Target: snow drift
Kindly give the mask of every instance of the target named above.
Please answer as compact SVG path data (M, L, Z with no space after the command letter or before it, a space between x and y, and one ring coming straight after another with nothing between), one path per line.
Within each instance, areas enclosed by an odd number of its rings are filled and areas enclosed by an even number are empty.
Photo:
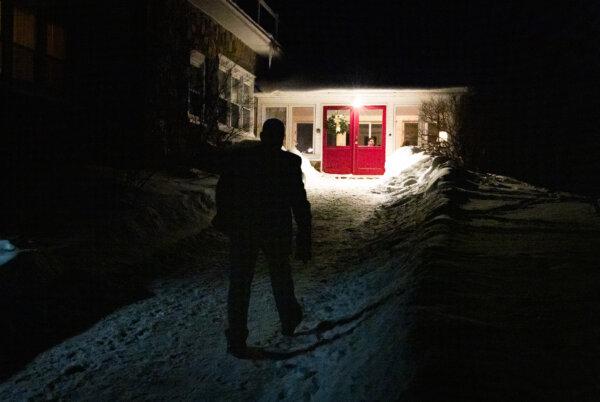
M165 263L187 266L186 274L156 281L151 288L155 295L111 314L90 329L43 353L25 369L0 386L0 399L58 399L233 400L433 400L592 400L597 389L599 323L597 315L599 275L594 251L600 247L600 219L584 198L533 187L509 178L463 171L444 158L435 158L410 148L402 148L390 158L385 176L379 179L335 178L312 171L304 158L303 167L314 218L314 260L309 267L295 266L296 289L307 316L293 339L281 336L264 261L258 263L250 308L250 342L271 353L265 361L241 361L225 354L224 336L227 283L227 242L209 230L200 238L187 240L185 259L171 253Z

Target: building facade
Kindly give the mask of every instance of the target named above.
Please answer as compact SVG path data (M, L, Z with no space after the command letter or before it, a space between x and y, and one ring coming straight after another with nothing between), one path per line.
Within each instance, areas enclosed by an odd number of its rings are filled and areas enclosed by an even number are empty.
M420 105L425 101L459 96L467 91L465 87L424 89L364 89L338 88L311 90L275 90L265 93L257 93L257 123L273 117L281 119L286 124L286 149L296 148L324 172L337 174L380 175L384 173L386 159L399 147L408 145L421 146L425 142L445 141L444 134L431 124L420 120Z
M87 0L72 2L65 0L0 0L0 95L3 101L3 153L16 155L12 159L33 162L43 158L60 155L86 162L117 165L134 161L145 163L178 157L199 142L219 140L233 134L253 137L255 121L254 86L257 71L275 61L282 50L276 39L278 16L263 0L243 4L248 12L232 0L109 0L102 2Z

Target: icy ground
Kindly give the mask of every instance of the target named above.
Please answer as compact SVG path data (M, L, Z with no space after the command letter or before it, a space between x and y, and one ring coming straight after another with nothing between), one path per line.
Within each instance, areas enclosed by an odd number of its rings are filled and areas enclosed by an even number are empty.
M160 263L179 268L176 274L152 282L152 296L114 312L89 329L39 355L30 365L0 385L0 400L239 400L342 401L365 400L595 400L600 394L599 270L597 252L600 248L600 219L591 204L581 197L544 190L504 177L458 171L442 160L404 150L383 179L330 178L307 170L307 186L314 216L314 260L308 267L294 262L295 290L305 309L305 320L293 339L281 335L264 260L259 261L253 287L249 319L250 343L268 350L268 359L255 361L239 360L226 354L223 333L226 318L227 240L210 228L183 238L159 259Z

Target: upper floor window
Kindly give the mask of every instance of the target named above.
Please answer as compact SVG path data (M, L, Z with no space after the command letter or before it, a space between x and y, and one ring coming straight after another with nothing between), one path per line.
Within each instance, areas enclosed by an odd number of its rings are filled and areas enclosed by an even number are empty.
M188 90L188 116L191 122L198 124L203 118L205 98L205 81L206 69L205 56L200 52L193 50L190 54L190 72Z
M248 132L252 132L254 105L253 98L254 76L244 69L225 57L221 55L220 60L219 74L218 78L219 82L219 122L224 126Z
M8 49L12 56L12 79L24 81L35 82L56 89L62 89L65 76L66 42L65 37L65 31L62 25L48 18L43 14L36 15L35 10L11 4L9 15L5 15L0 18L5 23L12 24L12 37Z
M64 29L59 25L53 22L48 22L46 25L46 50L45 67L46 79L49 86L56 87L60 87L64 81L64 77L65 43L65 36Z
M13 75L15 79L30 81L34 81L34 55L36 44L36 17L28 10L16 6L13 10Z
M59 25L52 22L46 23L46 36L47 40L46 47L46 54L59 60L65 60L65 36L64 29Z

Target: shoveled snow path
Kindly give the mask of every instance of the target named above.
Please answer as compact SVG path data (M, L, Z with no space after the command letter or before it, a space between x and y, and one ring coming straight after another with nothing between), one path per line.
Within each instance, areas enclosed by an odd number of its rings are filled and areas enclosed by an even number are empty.
M264 260L259 261L253 285L249 319L250 343L282 354L275 354L273 359L258 361L239 360L226 354L223 333L226 323L227 263L227 241L210 229L190 239L184 251L195 255L185 274L156 282L153 287L154 296L113 313L85 332L43 353L23 371L0 386L0 399L7 400L54 398L96 400L142 399L147 400L217 400L330 398L334 395L356 395L357 387L368 385L370 379L359 380L370 367L385 375L385 364L368 361L378 355L384 359L399 344L373 344L373 337L381 328L398 333L391 327L401 325L401 319L390 323L372 316L373 311L394 308L384 302L395 292L391 262L385 255L360 262L357 257L377 230L377 226L367 224L385 197L371 192L374 180L330 179L330 184L321 189L308 190L314 217L314 261L307 267L294 263L296 292L305 309L305 320L299 329L308 333L290 340L281 336ZM177 256L170 256L165 263L177 264Z
M446 400L598 400L600 305L597 251L600 247L600 216L584 198L545 190L506 177L455 170L445 160L403 150L402 160L409 161L393 176L381 180L316 178L309 190L314 216L314 261L308 268L294 262L296 289L307 316L294 339L281 336L264 260L259 261L254 282L249 319L250 343L270 351L270 359L257 361L238 360L226 354L225 336L228 251L226 240L210 229L176 244L168 254L152 261L174 270L173 276L153 283L154 296L116 311L83 333L43 353L25 369L0 385L0 400L52 399L73 400L308 400L327 401L388 400L435 401Z

